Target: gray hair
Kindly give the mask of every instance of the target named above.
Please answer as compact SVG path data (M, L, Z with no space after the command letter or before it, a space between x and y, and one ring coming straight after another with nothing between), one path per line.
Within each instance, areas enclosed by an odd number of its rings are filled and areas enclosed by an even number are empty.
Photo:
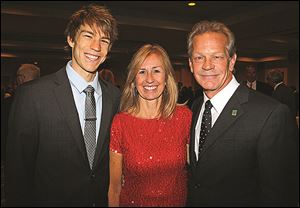
M275 69L271 69L273 70L269 71L267 78L269 82L270 81L275 84L277 84L283 81L284 80L284 76L283 72L280 71Z
M17 73L22 71L24 73L33 79L39 78L40 76L40 68L33 64L22 64L19 68Z
M232 57L236 52L235 39L234 35L230 29L224 24L220 22L214 21L209 21L205 20L199 22L194 25L191 32L189 33L187 42L188 48L188 54L190 58L192 56L193 48L193 40L195 36L210 32L222 33L223 34L227 37L228 43L226 46L226 48L228 52L230 57Z

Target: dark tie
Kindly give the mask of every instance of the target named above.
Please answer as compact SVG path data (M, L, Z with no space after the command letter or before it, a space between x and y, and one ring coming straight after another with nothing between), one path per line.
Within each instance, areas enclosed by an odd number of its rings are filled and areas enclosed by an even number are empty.
M199 155L200 153L201 152L206 138L209 133L210 132L212 119L211 118L211 111L212 105L210 101L211 100L207 100L205 104L205 109L202 118L201 128L199 142Z
M95 151L96 145L96 108L94 94L94 88L90 85L88 85L86 89L83 91L86 93L85 106L85 120L84 135L84 139L88 158L90 167L92 169Z

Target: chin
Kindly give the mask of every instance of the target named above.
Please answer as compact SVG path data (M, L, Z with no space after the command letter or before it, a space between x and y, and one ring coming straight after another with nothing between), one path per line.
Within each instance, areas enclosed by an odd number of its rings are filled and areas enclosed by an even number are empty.
M154 95L148 96L150 95L146 96L141 95L141 96L143 99L151 101L152 100L156 100L160 98L160 96L158 95Z

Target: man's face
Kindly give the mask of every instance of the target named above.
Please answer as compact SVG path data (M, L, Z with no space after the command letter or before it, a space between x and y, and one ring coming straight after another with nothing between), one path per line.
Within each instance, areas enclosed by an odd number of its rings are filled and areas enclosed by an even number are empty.
M246 79L250 82L252 82L256 80L256 68L252 66L248 66L246 69L246 73L245 76L246 74Z
M211 98L224 88L228 84L232 78L232 73L234 69L234 65L236 60L236 54L231 59L229 56L226 48L227 40L225 35L218 33L212 32L208 32L203 34L195 36L193 40L193 49L192 56L189 60L190 68L196 80L203 88L207 96Z
M108 51L110 43L109 38L105 36L101 29L96 27L96 25L93 29L87 25L82 25L76 35L74 41L68 36L68 43L72 49L72 66L76 72L80 74L84 78L91 75L94 75L97 70L99 66L106 58Z

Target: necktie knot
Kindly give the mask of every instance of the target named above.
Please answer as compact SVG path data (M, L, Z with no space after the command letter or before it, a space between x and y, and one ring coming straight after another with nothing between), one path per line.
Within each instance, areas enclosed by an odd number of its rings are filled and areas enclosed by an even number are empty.
M94 92L94 88L90 85L88 85L83 91L87 94L91 94L91 96Z
M212 106L213 107L210 101L211 100L207 100L205 104L205 110L211 110Z

